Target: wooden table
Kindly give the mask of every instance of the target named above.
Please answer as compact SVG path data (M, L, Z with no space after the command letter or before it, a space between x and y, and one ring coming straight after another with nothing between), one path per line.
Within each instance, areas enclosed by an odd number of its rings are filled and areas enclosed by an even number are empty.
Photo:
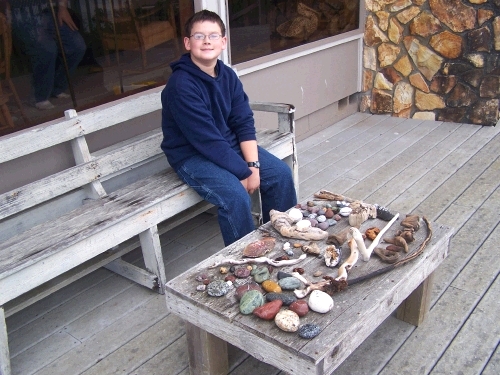
M239 347L256 358L291 374L329 374L336 368L397 308L397 317L414 325L420 324L429 308L432 273L447 255L452 229L431 222L433 236L421 255L408 263L381 275L351 286L346 290L333 295L334 309L324 315L311 311L301 319L301 324L310 323L318 324L322 329L321 333L311 340L300 338L297 333L288 333L280 330L273 321L264 321L253 315L244 315L239 312L239 305L232 290L224 297L209 297L206 292L195 291L198 283L194 278L201 273L208 273L212 279L225 277L219 273L219 268L207 269L216 262L226 258L240 259L243 248L249 243L261 238L264 228L277 236L275 250L267 255L273 259L284 254L282 247L284 242L305 244L309 242L283 238L267 223L257 230L165 284L168 309L186 321L191 374L226 374L228 369L227 352L227 342ZM324 275L337 276L337 268L326 268L323 259L308 255L302 263L292 266L282 267L281 271L290 272L296 267L302 267L306 271L304 275L309 281L318 282L323 278L313 276L314 271L320 270ZM349 280L386 266L374 253L367 263L359 259L349 275ZM427 234L425 225L421 219L421 228L415 235L416 240L410 245L409 254L420 246ZM367 228L375 226L383 228L387 222L377 219L369 219L360 228L362 234ZM338 224L327 229L332 235L349 226L347 218L343 218ZM384 237L393 237L396 230L402 229L399 218ZM344 260L351 252L345 243L342 248ZM299 249L294 249L296 258L303 252ZM278 269L270 275L275 281ZM325 241L319 241L320 247L326 248Z

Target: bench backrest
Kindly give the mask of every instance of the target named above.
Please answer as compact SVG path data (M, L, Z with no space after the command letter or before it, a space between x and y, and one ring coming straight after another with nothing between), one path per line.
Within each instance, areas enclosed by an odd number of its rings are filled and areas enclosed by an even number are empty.
M0 222L15 215L76 190L84 192L83 198L98 199L107 195L107 191L103 186L103 182L154 161L162 168L169 166L160 147L162 136L160 125L156 129L90 154L86 136L90 134L154 112L161 109L160 93L163 88L159 87L81 112L75 117L71 118L72 111L66 111L66 118L29 128L0 138L0 164L13 160L62 143L70 142L74 160L74 166L19 187L0 195ZM272 112L278 112L279 132L293 132L290 120L291 106L284 104L277 110L273 104ZM270 103L251 103L252 109L259 111L269 111Z

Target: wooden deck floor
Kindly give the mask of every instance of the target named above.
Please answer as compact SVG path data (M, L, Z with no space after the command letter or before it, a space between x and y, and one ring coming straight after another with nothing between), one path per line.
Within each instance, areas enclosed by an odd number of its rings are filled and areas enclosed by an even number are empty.
M396 211L426 215L430 220L456 228L448 257L435 273L431 313L424 324L416 328L390 316L348 359L334 374L500 374L500 277L500 229L500 128L404 119L357 113L298 143L300 172L300 200L305 200L321 188L387 206ZM165 299L102 268L7 319L13 374L99 374L156 374L163 375L188 374L187 346L182 320L166 312ZM215 215L210 211L198 216L188 223L162 236L168 278L173 277L223 247ZM231 375L256 374L267 375L284 373L247 355L238 349L230 347ZM139 259L137 251L128 257Z

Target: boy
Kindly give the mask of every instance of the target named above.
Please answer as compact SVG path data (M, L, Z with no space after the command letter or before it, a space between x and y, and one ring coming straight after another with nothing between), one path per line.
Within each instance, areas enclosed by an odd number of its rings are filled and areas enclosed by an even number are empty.
M296 196L291 171L285 163L257 145L253 115L241 83L234 71L218 59L227 42L224 23L216 13L207 10L203 10L194 14L185 24L184 46L188 52L170 66L173 72L162 94L162 127L164 138L161 146L170 164L182 180L195 189L202 198L218 207L218 219L225 245L229 245L255 229L251 212L251 202L249 194L260 188L264 220L268 222L270 209L284 211L296 205Z

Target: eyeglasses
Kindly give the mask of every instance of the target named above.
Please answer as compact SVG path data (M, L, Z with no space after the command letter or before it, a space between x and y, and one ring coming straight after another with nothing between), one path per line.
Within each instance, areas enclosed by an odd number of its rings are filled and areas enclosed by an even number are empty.
M204 41L207 36L208 38L208 39L213 41L218 40L223 36L220 34L214 33L207 35L206 35L202 33L194 33L194 34L189 37L193 37L196 41Z

